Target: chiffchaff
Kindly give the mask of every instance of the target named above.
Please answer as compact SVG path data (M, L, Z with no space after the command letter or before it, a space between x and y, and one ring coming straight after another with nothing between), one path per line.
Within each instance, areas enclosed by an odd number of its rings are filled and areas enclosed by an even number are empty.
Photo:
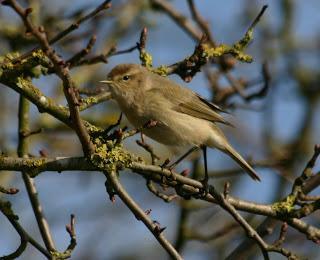
M163 144L171 146L184 146L188 145L193 147L186 155L198 148L202 148L204 152L205 166L205 181L208 181L206 155L206 147L216 148L229 155L255 180L261 180L256 172L229 143L222 131L218 127L216 123L230 124L217 112L224 112L216 105L209 102L191 90L181 86L167 78L158 75L137 64L120 64L113 68L107 77L107 80L101 82L109 85L112 98L116 100L122 111L135 128L140 128L151 120L155 120L157 123L155 127L142 129L142 133Z

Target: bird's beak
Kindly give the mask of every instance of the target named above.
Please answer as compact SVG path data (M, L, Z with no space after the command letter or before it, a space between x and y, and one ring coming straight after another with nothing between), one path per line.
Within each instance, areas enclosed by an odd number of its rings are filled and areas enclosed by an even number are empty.
M113 81L109 80L102 80L104 81L99 81L100 83L109 84L113 83Z

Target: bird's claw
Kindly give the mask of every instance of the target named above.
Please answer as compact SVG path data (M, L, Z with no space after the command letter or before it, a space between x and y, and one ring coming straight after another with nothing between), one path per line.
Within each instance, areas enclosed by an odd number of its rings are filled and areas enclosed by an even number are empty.
M160 165L161 169L163 170L165 169L170 171L170 175L169 176L165 176L166 180L170 182L171 181L175 181L176 179L173 173L173 170L175 165L173 164L169 165L170 161L169 159L166 159L164 163Z
M170 160L168 159L167 159L160 165L159 166L163 169L168 169L169 167Z
M202 184L202 188L199 188L199 192L194 196L197 198L204 198L208 195L209 191L209 187L208 180L206 179L204 179L200 181Z

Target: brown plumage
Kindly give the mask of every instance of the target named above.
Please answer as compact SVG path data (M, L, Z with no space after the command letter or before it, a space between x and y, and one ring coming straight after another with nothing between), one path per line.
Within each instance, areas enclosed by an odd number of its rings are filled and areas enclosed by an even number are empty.
M260 180L256 172L229 143L222 131L218 128L217 123L230 125L219 112L224 112L220 107L206 100L191 90L181 86L167 78L158 75L151 72L144 67L136 64L121 64L112 69L108 75L106 81L101 81L108 84L113 97L117 102L131 123L136 127L140 127L150 120L155 120L158 122L157 126L152 128L143 130L146 135L159 142L167 145L176 146L190 145L200 147L207 147L216 148L227 154L232 158L255 180Z

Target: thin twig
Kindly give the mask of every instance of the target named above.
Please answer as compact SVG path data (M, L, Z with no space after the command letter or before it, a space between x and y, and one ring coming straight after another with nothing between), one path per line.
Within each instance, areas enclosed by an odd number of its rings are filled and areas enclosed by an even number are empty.
M158 10L158 9L164 12L170 16L174 22L194 39L194 40L198 41L202 38L202 33L194 27L190 20L186 17L173 8L169 3L169 2L161 0L151 0L152 7Z
M48 223L46 218L45 218L43 210L38 197L38 192L34 180L30 177L26 171L22 171L22 176L28 195L40 232L45 245L48 251L50 252L55 250L55 246ZM19 139L17 152L19 157L24 158L28 155L28 142L27 137L21 133L26 133L30 132L29 127L29 101L24 97L20 95L19 106Z
M219 239L228 234L232 231L236 230L239 228L239 224L234 222L230 223L224 224L222 228L216 231L211 234L202 234L198 232L192 230L192 231L187 232L187 237L185 237L189 240L195 240L205 242L210 242L214 240Z
M65 63L51 47L46 34L43 27L36 28L32 23L28 16L31 13L26 10L14 0L7 0L6 4L13 8L13 9L21 18L27 30L37 39L43 50L53 63L55 72L59 76L63 83L63 87L64 93L68 103L70 111L70 117L72 122L73 128L77 134L82 145L83 151L86 157L91 155L94 151L94 147L90 139L90 137L80 117L79 108L79 102L76 91L76 87L69 74L68 68L64 67Z
M57 172L68 171L95 171L100 170L91 164L83 157L69 158L23 158L1 157L0 155L0 170L19 171L26 171L37 174L44 171L53 171ZM157 166L141 164L142 163L132 162L128 168L137 173L160 184L166 179L166 184L171 187L176 188L179 186L179 191L191 197L196 194L199 194L199 190L203 188L202 182L183 176L172 171L167 170ZM254 214L263 215L282 220L282 218L274 208L273 205L261 204L256 203L236 198L228 194L227 201L236 208L236 209ZM290 218L285 220L289 225L300 232L305 234L310 239L315 241L320 239L320 229L317 228L303 221L296 218ZM308 181L307 181L304 187L304 192L307 194L320 185L320 175L316 175ZM200 198L211 203L216 203L216 200L209 194L205 197ZM312 182L312 185L308 185L308 182Z
M80 51L74 55L66 61L66 67L67 65L70 69L71 68L77 65L77 63L91 51L96 41L96 37L97 36L93 35L88 42L85 48Z
M173 199L177 198L177 195L175 194L171 195L167 195L163 193L162 193L158 190L156 188L151 180L147 180L146 185L147 183L147 187L149 190L151 192L156 196L163 200L163 201L169 203L167 202L171 202Z
M288 224L285 222L284 222L281 227L281 228L280 232L279 237L273 244L275 246L281 246L283 243L285 239L286 234L288 229Z
M194 0L188 0L189 9L190 9L192 16L194 20L198 25L201 29L203 33L207 36L210 42L214 45L215 45L212 34L211 33L208 22L204 20L204 19L200 14L197 9L194 3Z
M9 195L13 195L19 192L19 189L15 188L6 188L0 185L0 193L8 194Z
M110 8L111 6L111 0L106 0L108 1L105 1L96 8L94 10L83 17L80 18L65 29L53 37L49 42L50 45L55 43L57 42L73 31L79 28L80 24L92 18L98 14L102 11ZM22 55L13 61L13 63L17 63L31 55L32 53L42 48L44 46L39 46L37 47L36 47L30 51ZM5 2L11 2L9 1L3 1L2 4L5 4Z
M232 216L243 228L246 232L247 233L247 237L253 239L259 246L262 252L263 256L266 260L270 259L269 256L268 252L276 252L281 254L287 257L290 257L290 259L298 259L298 258L295 254L288 250L280 247L280 245L270 245L265 242L259 234L236 210L228 201L229 200L225 199L223 195L216 191L214 187L210 185L209 189L209 193L218 201L219 205L232 215Z
M164 236L163 232L159 232L158 225L153 221L150 218L139 206L130 196L123 187L120 182L117 176L117 172L112 171L111 173L106 173L108 181L111 183L117 194L126 205L130 209L137 219L142 221L154 236L173 259L183 259L176 250L171 244Z
M148 144L143 140L142 141L138 140L136 140L136 143L143 148L150 154L151 160L151 164L154 165L155 165L156 161L161 159L160 158L160 157L154 153L154 150L152 146ZM142 132L141 135L142 136L143 136Z
M47 259L51 259L51 254L44 248L34 239L28 234L20 224L18 221L18 217L16 216L11 208L11 206L10 202L0 200L0 210L6 217L17 232L19 234L21 242L18 248L12 253L8 255L0 257L3 259L9 260L14 259L20 256L24 251L28 243L32 244L35 248L39 250Z

